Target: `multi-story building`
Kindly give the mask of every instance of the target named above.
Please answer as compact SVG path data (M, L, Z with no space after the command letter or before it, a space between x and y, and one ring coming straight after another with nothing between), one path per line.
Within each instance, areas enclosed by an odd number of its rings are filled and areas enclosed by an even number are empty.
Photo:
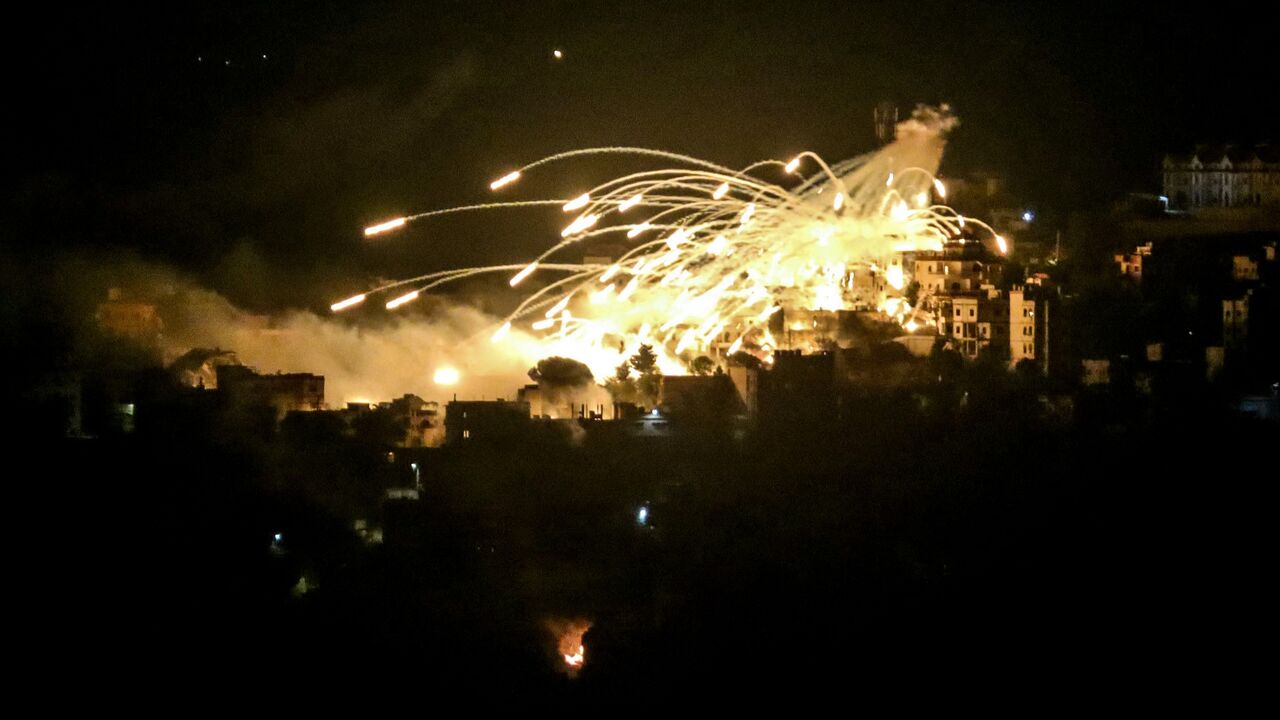
M221 365L216 368L217 388L228 406L236 408L268 407L274 409L277 421L292 411L312 411L324 409L324 377L308 373L270 374L259 374L251 368L241 365Z
M1121 274L1137 282L1142 282L1143 270L1145 260L1150 257L1152 250L1152 243L1148 242L1135 248L1134 253L1119 254L1114 256L1115 260L1118 265Z
M448 445L503 442L519 439L526 435L531 424L530 406L528 402L499 400L490 401L453 401L446 404L445 423L445 438Z
M996 258L991 258L980 243L949 243L940 251L918 251L912 260L912 279L919 284L921 296L963 293L977 291L985 284L997 285L1003 277L1004 263Z
M1213 207L1280 206L1280 146L1272 145L1244 146L1222 145L1198 145L1192 153L1183 155L1167 154L1162 163L1164 192L1172 208L1179 210L1194 210Z
M1243 345L1248 336L1250 293L1246 293L1236 298L1227 298L1222 301L1223 314L1222 331L1223 344L1225 348L1234 350Z
M1007 356L1009 332L1009 300L999 291L990 285L976 291L950 294L939 298L941 311L939 319L945 334L950 337L956 350L969 359L976 359L984 349L990 348L1001 356Z
M937 296L938 333L948 338L951 347L971 361L988 351L1013 366L1023 360L1029 360L1046 369L1048 361L1048 303L1037 297L1038 288L1017 286L1006 292L988 284L976 291Z
M1023 287L1015 287L1009 291L1009 325L1010 363L1014 365L1023 360L1032 360L1043 368L1048 368L1048 305L1045 301L1035 299L1034 292Z

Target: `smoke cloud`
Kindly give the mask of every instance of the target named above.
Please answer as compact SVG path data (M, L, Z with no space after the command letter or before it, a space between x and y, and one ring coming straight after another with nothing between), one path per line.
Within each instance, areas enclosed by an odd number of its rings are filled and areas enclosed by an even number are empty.
M166 354L174 354L198 347L234 350L241 362L263 372L310 372L326 376L326 401L331 405L386 400L411 392L429 400L446 401L455 395L465 399L513 397L516 389L527 382L529 363L516 349L487 342L499 320L468 306L451 306L442 301L419 315L384 318L374 326L300 310L267 316L245 312L211 290L187 286L163 303ZM445 368L458 371L457 384L436 383L437 372Z

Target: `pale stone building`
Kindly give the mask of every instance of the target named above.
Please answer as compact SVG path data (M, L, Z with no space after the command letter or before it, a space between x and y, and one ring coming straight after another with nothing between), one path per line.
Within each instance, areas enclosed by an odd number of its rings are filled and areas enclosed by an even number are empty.
M1273 145L1243 146L1221 145L1199 145L1192 153L1184 155L1166 155L1162 164L1164 193L1173 209L1186 211L1215 207L1280 206L1280 146Z

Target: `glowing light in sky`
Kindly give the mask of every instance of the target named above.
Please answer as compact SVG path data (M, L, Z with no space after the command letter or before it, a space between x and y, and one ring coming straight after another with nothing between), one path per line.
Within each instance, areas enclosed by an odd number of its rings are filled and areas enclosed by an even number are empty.
M331 305L331 311L338 312L361 303L366 299L366 295L361 294L338 302Z
M505 186L515 182L521 177L521 173L518 171L513 171L497 179L490 183L490 189L495 191Z
M410 302L418 298L419 292L415 290L394 299L386 303L386 308L390 310Z
M534 272L535 272L538 266L537 262L531 263L510 279L509 283L513 288L521 282Z
M451 367L441 367L436 370L433 375L433 382L438 385L449 386L457 384L460 379L460 375L459 371Z
M589 193L584 193L570 201L563 206L563 210L566 212L570 212L584 207L589 203L591 198Z
M400 228L406 224L407 218L401 217L378 224L366 227L364 231L365 236L368 237L388 232L392 230Z

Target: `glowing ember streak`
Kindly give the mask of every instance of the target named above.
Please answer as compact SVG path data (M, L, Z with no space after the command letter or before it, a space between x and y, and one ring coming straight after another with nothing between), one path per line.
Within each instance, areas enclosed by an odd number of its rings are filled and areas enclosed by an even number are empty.
M531 263L514 276L513 276L509 282L510 286L515 287L521 282L534 272L535 272L538 266L537 262Z
M749 222L755 211L756 206L755 203L749 203L742 213L739 222L740 226L744 226Z
M647 221L631 228L627 233L628 239L632 239L649 229L652 226Z
M599 220L599 216L595 214L588 214L579 217L568 226L561 233L562 237L568 237L583 232L596 224Z
M737 352L741 348L743 341L743 337L738 337L729 347L727 351L727 355L732 355Z
M621 212L625 212L643 201L643 194L636 194L619 204L618 209Z
M621 271L621 266L615 263L599 278L600 282L608 282Z
M889 172L885 185L888 187L892 186L895 177L893 172Z
M567 306L572 296L566 296L552 307L551 309L546 312L545 317L551 318L561 313Z
M940 179L935 178L933 182L935 190L940 199L946 199L946 188Z
M490 183L490 189L495 191L505 186L513 183L520 179L521 175L520 171L513 171L497 179Z
M584 207L589 203L591 198L589 193L584 193L565 204L562 209L566 212L571 212Z
M386 307L389 311L397 308L418 298L420 292L416 290L396 298L386 303Z
M723 182L715 189L712 195L713 199L719 200L725 197L729 191L729 182Z
M496 343L504 339L509 333L511 329L511 322L509 321L503 324L491 337L491 342Z
M1008 247L1006 239L999 235L995 235L995 241L999 250L1000 254L1008 254Z
M598 304L607 302L614 289L614 285L607 285L606 287L590 295L590 302L593 304Z
M366 299L366 295L360 294L331 305L331 311L338 312L361 303Z
M790 173L794 173L799 167L801 161L801 157L797 156L787 163L784 168L785 172Z
M433 375L433 383L440 385L449 386L457 384L460 379L460 375L459 371L451 367L443 367L437 369Z
M532 323L531 328L535 330L544 330L553 326L556 321L554 318L549 318Z
M369 237L388 232L406 225L407 218L401 217L378 224L367 227L364 230L365 237Z
M833 203L833 209L836 211L840 211L844 204L844 193L837 191L834 198Z
M638 285L639 279L633 277L619 294L617 299L621 302L626 302L630 297L635 291ZM641 333L642 336L647 333Z

